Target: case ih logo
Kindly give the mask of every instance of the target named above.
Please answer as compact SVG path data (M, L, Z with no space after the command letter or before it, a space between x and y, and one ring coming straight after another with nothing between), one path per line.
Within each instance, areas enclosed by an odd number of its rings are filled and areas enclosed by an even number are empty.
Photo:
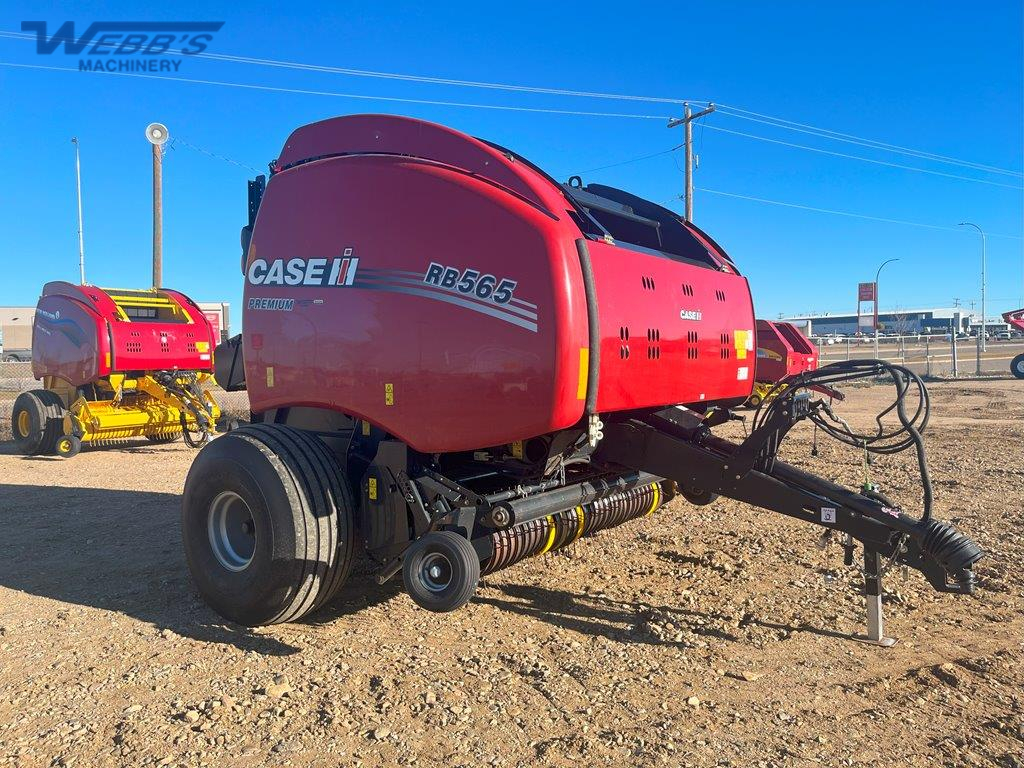
M249 283L255 285L324 286L352 286L356 276L359 259L352 256L353 249L346 248L342 257L330 259L324 258L295 258L288 260L276 259L269 262L263 259L255 259L248 268L247 275Z
M49 36L46 21L23 21L20 29L36 33L36 52L42 55L52 55L63 44L65 54L91 57L79 59L79 70L97 70L110 72L165 71L178 71L182 60L163 57L168 51L186 56L203 53L213 38L213 34L221 29L225 22L93 22L76 38L74 21L66 21ZM136 56L153 58L132 58Z

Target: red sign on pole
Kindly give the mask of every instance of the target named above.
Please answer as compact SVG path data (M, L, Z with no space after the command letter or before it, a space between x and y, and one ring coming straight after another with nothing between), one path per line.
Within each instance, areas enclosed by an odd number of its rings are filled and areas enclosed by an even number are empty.
M219 344L220 338L220 312L214 311L204 311L204 315L212 326L214 337Z
M875 301L877 293L877 285L873 281L868 283L860 283L858 287L858 301Z

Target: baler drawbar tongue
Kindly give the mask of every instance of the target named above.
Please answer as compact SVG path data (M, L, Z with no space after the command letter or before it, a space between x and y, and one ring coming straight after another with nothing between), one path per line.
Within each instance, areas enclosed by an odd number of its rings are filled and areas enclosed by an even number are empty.
M984 552L971 540L931 514L932 493L921 436L928 419L927 391L919 377L908 369L876 360L854 360L799 374L779 382L782 394L766 401L756 413L752 432L739 444L711 435L708 419L682 408L670 408L639 418L608 424L596 458L673 480L690 500L712 500L719 494L827 528L824 542L835 532L843 534L844 560L852 565L854 540L863 544L865 581L868 604L868 640L885 645L894 641L884 636L881 605L881 578L894 563L919 570L937 591L972 594L976 581L972 568ZM776 459L781 441L796 423L807 418L828 435L870 453L891 455L906 450L916 451L922 480L923 511L919 519L907 514L869 482L856 492ZM821 399L812 401L810 393L839 383L888 375L896 387L896 401L882 413L895 412L899 424L889 432L880 427L874 434L858 435ZM913 415L907 413L906 396L913 387L919 399Z

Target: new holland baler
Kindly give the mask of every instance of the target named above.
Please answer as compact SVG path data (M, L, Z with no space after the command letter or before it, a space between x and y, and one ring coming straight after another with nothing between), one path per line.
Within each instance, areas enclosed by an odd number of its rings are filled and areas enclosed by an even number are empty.
M142 436L155 443L171 442L183 436L195 447L209 439L221 411L204 384L212 378L213 352L217 341L210 323L196 304L183 294L167 289L138 290L110 289L57 281L45 284L37 305L33 326L32 369L34 377L43 382L43 388L24 392L16 399L11 417L16 446L25 454L55 454L66 458L76 455L84 444L101 445Z
M893 562L919 569L939 591L971 592L980 548L933 516L920 433L927 418L927 393L913 372L877 361L855 361L788 378L785 393L759 408L750 437L736 444L713 434L751 394L755 368L755 321L749 285L732 260L710 236L656 203L612 187L555 180L515 152L441 126L403 117L364 115L325 120L294 131L265 179L249 182L249 223L243 228L244 334L216 352L221 385L247 389L254 422L206 445L190 469L183 500L183 540L192 577L205 600L230 620L253 626L296 619L326 604L347 576L356 547L365 549L381 583L401 571L407 591L421 607L452 611L471 599L480 576L657 510L677 494L700 506L724 495L842 533L848 559L857 540L864 549L871 635L881 639L880 579ZM793 425L805 419L867 452L917 451L924 491L917 516L871 487L853 491L776 460L779 443ZM882 375L891 376L897 404L895 426L864 436L853 434L809 388Z

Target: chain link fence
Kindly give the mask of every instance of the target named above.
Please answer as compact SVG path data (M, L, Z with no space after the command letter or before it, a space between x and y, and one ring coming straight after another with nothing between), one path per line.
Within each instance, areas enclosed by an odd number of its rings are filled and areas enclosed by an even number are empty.
M1010 362L1024 351L1024 341L990 340L979 354L977 339L960 339L955 344L947 337L904 336L906 337L880 337L876 351L874 338L814 339L822 365L852 359L879 358L891 363L904 365L923 377L946 378L965 378L979 375L1010 375Z
M14 401L21 392L41 388L42 384L33 378L30 362L0 362L0 440L12 440L11 417ZM210 388L220 407L225 418L233 418L243 422L249 420L249 404L246 392L226 392L215 385Z

